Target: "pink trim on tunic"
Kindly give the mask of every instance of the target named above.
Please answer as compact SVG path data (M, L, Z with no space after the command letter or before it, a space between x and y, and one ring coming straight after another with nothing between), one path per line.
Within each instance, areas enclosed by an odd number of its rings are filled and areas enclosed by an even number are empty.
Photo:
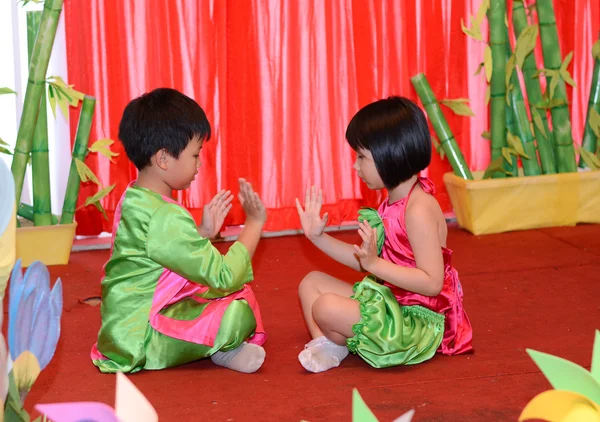
M386 282L384 284L391 289L400 304L405 306L418 305L423 306L438 313L445 315L445 331L443 340L438 352L448 355L460 354L472 351L472 328L468 317L463 307L463 291L458 277L458 273L451 263L452 251L442 246L445 274L442 292L434 298L407 291ZM417 181L407 196L391 204L389 202L389 198L380 205L378 212L384 224L385 232L385 240L380 257L401 266L415 268L416 264L413 252L408 237L405 224L405 212L411 194L418 182L425 193L432 194L436 191L433 183L427 178L419 177Z
M253 291L247 284L240 290L222 298L210 299L201 298L197 295L210 290L207 286L192 282L166 268L158 279L149 316L149 322L154 329L170 337L212 347L218 333L222 318L227 308L233 301L242 299L246 300L253 312L256 320L256 329L254 335L249 339L249 343L261 345L266 342L267 336L263 325L259 307ZM160 314L161 310L185 298L191 298L200 303L208 303L199 317L193 320L177 320ZM125 190L115 211L110 251L112 255L118 225L121 219L122 205L126 195ZM93 360L108 360L98 349L97 343L92 346L91 356ZM180 205L170 197L162 196L164 201ZM128 188L134 185L135 181L129 184ZM104 274L106 263L102 270Z

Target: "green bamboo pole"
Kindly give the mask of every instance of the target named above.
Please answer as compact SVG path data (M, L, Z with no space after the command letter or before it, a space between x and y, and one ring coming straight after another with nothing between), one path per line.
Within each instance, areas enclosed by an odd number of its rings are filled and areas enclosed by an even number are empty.
M538 161L537 152L526 109L520 83L516 69L511 72L510 83L512 87L509 93L509 106L507 112L511 114L514 129L512 133L520 139L523 146L524 151L529 158L520 156L525 176L532 176L542 174L541 168ZM511 46L508 40L508 29L506 26L506 44L505 55L508 60L512 54ZM516 177L519 173L514 173Z
M554 140L548 124L546 111L537 109L536 105L541 104L543 100L539 79L533 77L538 69L534 53L533 52L525 58L522 69L523 77L527 94L530 112L533 120L536 114L540 116L541 120L541 124L534 121L534 132L540 159L543 174L556 174L556 164L554 150ZM518 38L528 25L527 17L523 2L519 1L513 1L513 24L515 35Z
M81 180L76 165L75 158L84 162L88 152L89 137L94 113L96 98L89 96L85 96L81 106L81 110L73 149L72 158L68 181L61 215L60 224L69 224L73 223Z
M507 146L506 136L505 75L506 66L505 45L508 41L506 38L505 21L506 5L506 0L491 0L489 14L490 42L490 46L492 54L492 74L490 83L491 109L491 157L492 161L502 156L502 148ZM505 177L505 173L495 172L491 177L498 178Z
M559 173L570 172L575 172L577 168L573 143L570 118L567 102L567 97L565 83L561 77L554 93L554 98L549 98L549 100L556 99L564 101L565 104L554 107L550 110L552 119L554 138L556 146L557 169ZM562 63L562 57L557 33L554 9L553 8L553 0L537 0L536 4L540 29L540 33L544 63L544 67L547 69L558 71Z
M590 125L590 115L593 108L596 112L600 113L600 55L594 59L595 60L589 97L585 128L581 147L594 154L596 153L597 143L597 139ZM588 167L580 156L579 167L583 168ZM600 33L599 35L599 43L600 41Z
M40 105L40 101L45 88L45 79L53 44L64 0L45 0L44 7L38 33L33 49L31 62L29 68L29 75L22 112L11 169L15 183L15 196L18 204L20 202L27 163L32 149L33 137Z
M17 215L30 221L34 221L35 215L33 206L27 204L21 203L18 210L17 211ZM53 225L58 224L59 217L55 215L51 214L50 217L52 226Z
M51 225L51 202L50 179L48 149L47 116L47 108L46 91L43 90L40 102L38 117L33 137L32 154L32 174L33 196L33 221L35 226L44 226ZM31 62L32 53L40 22L42 13L41 11L30 11L26 13L27 21L28 59Z
M468 167L461 151L442 112L438 102L424 74L420 73L411 78L411 82L421 100L429 118L453 170L454 174L468 180L473 180L472 174Z

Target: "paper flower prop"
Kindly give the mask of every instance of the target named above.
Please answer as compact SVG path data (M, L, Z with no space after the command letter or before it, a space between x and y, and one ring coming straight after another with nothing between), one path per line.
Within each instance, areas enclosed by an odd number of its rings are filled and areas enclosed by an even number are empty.
M18 259L12 273L10 284L9 323L8 332L9 348L12 359L16 360L23 352L28 351L35 355L41 371L47 366L54 354L60 333L60 321L62 310L62 284L60 279L57 280L52 290L50 290L50 275L45 265L38 261L34 262L27 270L23 278L21 268L21 261Z
M366 404L360 395L357 389L353 389L353 409L352 422L379 422L375 416ZM413 408L393 421L396 422L411 422L413 416L415 412Z
M139 421L150 422L154 422L158 421L158 416L154 408L147 399L123 373L117 373L115 409L103 403L95 402L77 402L50 404L39 404L35 406L36 410L54 422L133 422Z
M533 350L527 349L528 353L554 388L538 395L529 402L519 417L519 421L531 419L540 419L552 422L600 422L600 331L596 330L591 367L590 372L578 365L565 359Z
M4 297L6 287L9 275L15 262L16 250L16 208L15 201L11 198L15 198L14 187L14 180L12 174L4 162L0 159L0 199L0 231L0 299Z

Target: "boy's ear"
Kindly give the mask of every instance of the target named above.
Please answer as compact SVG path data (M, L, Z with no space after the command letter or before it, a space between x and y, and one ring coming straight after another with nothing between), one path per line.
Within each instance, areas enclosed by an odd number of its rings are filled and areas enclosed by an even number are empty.
M153 163L157 165L157 167L163 170L166 170L169 156L166 150L165 149L161 149L154 155L152 159Z

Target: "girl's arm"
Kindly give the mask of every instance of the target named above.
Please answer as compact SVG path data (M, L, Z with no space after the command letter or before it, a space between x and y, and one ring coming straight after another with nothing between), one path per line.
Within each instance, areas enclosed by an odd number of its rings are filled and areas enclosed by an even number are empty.
M438 226L439 220L434 208L423 202L413 204L406 214L406 229L416 262L416 268L405 267L394 264L377 256L376 235L375 230L370 227L366 221L360 224L359 233L363 241L361 247L354 246L359 257L363 268L377 277L405 290L427 296L437 296L443 288L444 274L444 266Z
M314 186L306 190L304 207L303 209L298 198L296 198L296 204L301 223L305 236L319 249L333 259L357 271L361 271L360 263L351 245L327 235L324 231L327 221L328 216L326 212L322 218L320 214L323 201L322 189L318 191Z

